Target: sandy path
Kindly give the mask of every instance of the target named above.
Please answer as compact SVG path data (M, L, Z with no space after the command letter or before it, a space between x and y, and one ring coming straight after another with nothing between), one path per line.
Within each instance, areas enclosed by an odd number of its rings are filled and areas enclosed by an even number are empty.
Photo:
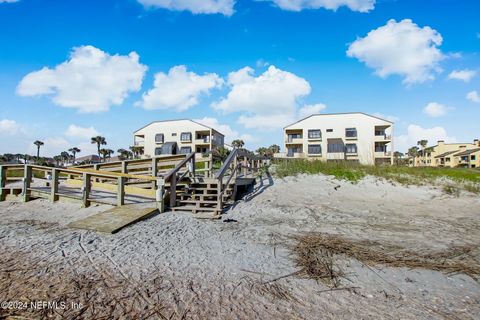
M341 261L350 275L346 285L360 289L325 292L328 288L314 281L291 276L269 282L297 270L292 261L288 247L288 236L309 231L341 234L352 238L376 240L403 245L412 250L441 250L453 244L480 244L480 197L466 194L456 198L428 188L394 186L369 177L356 185L323 176L304 176L284 180L264 181L264 187L257 190L254 197L240 201L219 221L196 220L185 214L166 213L136 224L114 235L103 235L88 231L74 230L65 227L69 222L106 209L102 206L83 209L72 203L52 204L42 200L16 204L0 202L0 246L3 252L0 270L0 300L12 300L21 293L28 297L58 299L60 294L51 293L72 281L95 279L96 291L111 290L115 283L125 291L118 295L98 293L92 301L98 308L82 315L87 318L105 313L117 318L131 310L126 302L124 307L122 297L139 293L134 310L146 306L149 311L161 306L159 313L175 318L216 319L276 318L281 319L403 319L420 318L475 319L480 312L480 285L466 275L447 275L427 270L409 270L402 268L368 268L353 260ZM77 295L67 297L85 302L92 288L84 285ZM115 296L113 304L123 306L112 311L100 302ZM64 315L76 314L74 310L63 310Z

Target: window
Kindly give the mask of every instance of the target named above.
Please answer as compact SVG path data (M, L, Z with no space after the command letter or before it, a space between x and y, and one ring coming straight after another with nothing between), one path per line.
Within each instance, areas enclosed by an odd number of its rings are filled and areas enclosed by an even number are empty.
M333 132L333 129L327 129L326 132Z
M160 146L159 148L155 148L155 155L161 155L162 153L162 149Z
M190 141L192 140L192 136L190 132L184 132L182 133L181 134L181 139L179 140L184 141Z
M173 137L177 136L177 133L172 133L172 137Z
M311 139L321 139L321 130L319 129L310 129L312 130L308 130L308 138Z
M351 153L356 154L357 152L357 145L355 144L346 144L346 153Z
M450 162L450 158L445 158L445 162Z
M471 155L471 160L476 160L476 156L475 155Z
M180 152L182 154L188 154L192 152L192 151L191 147L181 147Z
M344 148L344 144L342 143L329 143L328 146L328 152L331 153L343 153L345 152Z
M164 141L164 134L162 133L158 133L160 134L156 134L155 137L155 142L158 143L163 143Z
M313 145L308 145L308 154L321 154L321 146L320 144L317 144Z
M356 138L357 136L357 132L356 128L346 128L345 131L345 136L348 138Z

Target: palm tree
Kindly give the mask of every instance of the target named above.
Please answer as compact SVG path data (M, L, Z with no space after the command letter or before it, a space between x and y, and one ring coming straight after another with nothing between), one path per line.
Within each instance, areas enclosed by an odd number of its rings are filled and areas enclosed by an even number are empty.
M123 160L124 159L128 159L129 153L129 151L125 149L121 148L117 150L118 155L119 153L119 158Z
M53 158L56 164L56 166L59 166L60 161L62 161L62 156L58 155L56 156L53 157Z
M233 147L238 149L242 148L245 144L243 140L239 139L237 139L232 141L232 145Z
M64 166L66 162L67 164L70 158L70 154L68 152L64 151L65 152L61 152L60 156L63 162L63 164Z
M222 162L227 158L230 153L230 152L227 148L223 147L219 147L212 150L212 155L217 158L219 158Z
M256 152L257 153L261 156L265 156L267 153L268 149L264 147L261 147L257 149Z
M103 157L104 163L106 160L106 158L112 156L110 155L114 153L114 151L110 149L104 149L104 148L99 150L100 153Z
M96 136L91 138L91 144L97 144L97 151L99 158L101 154L100 152L100 149L101 145L106 145L107 143L105 137L100 136Z
M280 152L280 146L279 146L275 144L274 144L269 147L268 148L267 153L269 156L273 156L275 154Z
M40 148L43 144L44 146L44 142L37 140L33 143L33 144L37 146L37 159L39 159L40 155Z
M81 152L81 150L79 148L75 147L71 148L69 150L73 155L73 164L75 164L76 154Z
M132 152L135 157L136 158L143 153L143 148L139 146L132 146L128 148L132 151Z

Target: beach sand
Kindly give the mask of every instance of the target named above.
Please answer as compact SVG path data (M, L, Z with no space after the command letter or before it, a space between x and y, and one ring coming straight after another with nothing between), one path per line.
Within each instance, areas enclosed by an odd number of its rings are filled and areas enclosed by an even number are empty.
M337 262L347 274L339 288L332 290L326 284L294 274L300 269L294 262L292 236L309 233L332 234L359 241L366 240L403 247L413 252L440 252L454 245L466 245L475 248L469 254L478 261L480 257L480 196L462 192L457 198L434 188L396 185L370 176L355 184L322 175L304 175L283 179L264 178L253 193L235 203L220 220L197 220L189 214L167 212L135 224L113 235L68 228L68 223L108 209L105 205L82 208L76 203L51 203L45 200L36 200L26 203L0 202L0 248L2 252L0 267L0 301L67 301L67 308L0 310L5 315L37 318L42 316L92 319L104 316L109 318L238 319L477 319L480 312L480 284L466 274L445 274L438 271L381 266L368 266L350 257L339 257ZM71 306L72 302L84 306L78 310Z

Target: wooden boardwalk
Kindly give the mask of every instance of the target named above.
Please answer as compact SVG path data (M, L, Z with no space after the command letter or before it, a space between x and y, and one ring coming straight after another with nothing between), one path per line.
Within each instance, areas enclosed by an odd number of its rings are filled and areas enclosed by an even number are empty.
M114 208L71 223L68 226L72 228L84 229L107 233L115 233L128 226L141 220L146 219L154 215L159 213L158 209L154 207L145 207L144 205L132 204Z

